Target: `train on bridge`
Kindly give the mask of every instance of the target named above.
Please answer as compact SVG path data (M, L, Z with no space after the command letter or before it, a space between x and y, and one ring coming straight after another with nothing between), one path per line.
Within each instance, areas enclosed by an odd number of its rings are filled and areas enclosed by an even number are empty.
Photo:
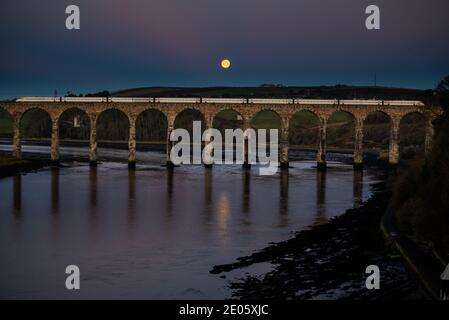
M388 100L356 100L320 99L298 99L294 98L288 99L271 99L249 98L188 98L148 97L138 97L134 98L128 97L22 97L15 100L17 102L78 102L82 103L86 102L99 103L103 102L120 103L191 103L196 104L200 103L233 104L288 104L307 105L311 104L328 105L356 105L379 106L424 106L424 102L418 101Z

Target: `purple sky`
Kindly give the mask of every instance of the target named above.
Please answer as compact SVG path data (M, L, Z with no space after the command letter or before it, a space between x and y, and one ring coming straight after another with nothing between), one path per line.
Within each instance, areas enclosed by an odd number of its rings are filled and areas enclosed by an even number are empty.
M236 0L219 1L215 0L89 0L70 1L51 0L16 0L0 2L0 72L0 99L24 95L52 95L55 88L62 94L69 90L78 93L146 86L228 86L257 85L263 83L278 83L303 86L344 84L371 85L376 71L379 85L424 88L433 88L438 80L449 73L449 1L445 0ZM368 31L365 27L365 7L370 4L377 4L381 10L381 31ZM65 30L65 6L77 4L81 10L81 31ZM233 68L226 70L219 69L219 62L224 56L231 60Z

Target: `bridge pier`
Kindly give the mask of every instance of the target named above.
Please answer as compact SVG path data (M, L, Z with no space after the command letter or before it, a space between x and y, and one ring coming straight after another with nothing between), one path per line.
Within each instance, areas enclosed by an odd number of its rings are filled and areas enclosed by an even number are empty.
M434 131L434 127L432 121L432 119L428 119L426 125L425 145L425 152L427 155L430 151L432 147L433 143Z
M251 129L251 125L250 120L246 115L243 119L243 130L244 134L243 145L243 163L242 167L245 169L250 169L251 165L249 156L249 152L250 144L249 146L250 141L249 140L250 136L249 132L246 131L250 129Z
M172 161L171 160L171 151L173 147L173 143L170 139L171 134L174 129L174 125L173 123L169 123L167 129L167 133L166 152L166 167L169 169L171 169L175 167Z
M97 121L97 115L90 115L90 133L89 154L89 163L91 167L96 167L98 162L97 155L97 129L96 125Z
M251 164L249 158L249 137L245 136L243 142L243 163L242 167L245 169L249 169L251 168Z
M363 119L360 119L356 118L355 123L355 141L354 158L353 163L354 161L354 170L363 170Z
M22 114L15 114L13 117L13 148L12 155L16 158L21 160L22 154L21 140L20 123Z
M135 169L136 167L136 119L132 117L130 117L129 122L130 122L129 131L128 146L129 150L128 161L128 168L131 169Z
M213 116L206 118L206 130L213 128ZM206 161L209 163L204 163L204 164L205 168L210 169L213 167L213 159L214 151L212 151L210 155L213 158ZM206 148L212 141L212 136L209 134L211 133L207 133L205 138L205 143L204 147ZM204 154L204 150L203 149L202 155ZM204 158L203 161L204 162Z
M250 169L251 165L249 157L249 147L250 149L249 143L250 143L249 139L250 137L249 132L246 131L250 129L251 129L250 119L249 119L245 116L243 120L243 130L244 134L243 145L243 163L242 167L245 169Z
M58 162L60 157L59 152L59 120L60 119L56 118L52 120L51 141L51 161L56 162Z
M318 141L317 162L317 169L321 171L326 170L327 165L326 164L326 135L327 119L323 118L321 119L320 120L320 124L318 132Z
M280 169L283 170L287 170L289 167L289 133L288 128L284 128L281 130L280 145Z
M389 164L392 166L396 166L399 162L399 121L392 121L390 136L389 155Z

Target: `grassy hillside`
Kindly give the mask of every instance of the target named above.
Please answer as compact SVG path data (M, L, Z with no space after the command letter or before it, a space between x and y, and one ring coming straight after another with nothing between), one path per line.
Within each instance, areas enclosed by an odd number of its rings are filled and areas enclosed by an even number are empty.
M444 114L434 121L435 135L432 150L426 158L417 159L407 167L402 168L399 179L395 186L394 195L394 204L396 208L399 221L404 230L408 231L422 240L433 245L442 258L449 262L449 133L449 76L441 82L436 91L441 105L445 110Z
M123 90L110 93L112 96L123 97L164 97L168 96L173 97L219 97L230 98L234 97L253 98L300 98L333 99L401 99L420 100L427 101L431 96L431 92L427 90L406 89L400 88L374 87L360 87L339 85L337 86L303 87L269 86L249 87L217 87L195 88L157 87L149 87Z

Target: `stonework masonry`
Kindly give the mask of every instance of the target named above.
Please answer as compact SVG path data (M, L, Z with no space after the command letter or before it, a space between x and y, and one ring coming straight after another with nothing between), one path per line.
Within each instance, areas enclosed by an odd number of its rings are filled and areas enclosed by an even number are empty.
M9 112L13 121L13 155L21 159L21 143L20 124L22 117L29 109L40 109L48 113L52 121L51 140L51 159L55 161L59 160L59 119L64 112L71 109L78 109L84 111L90 119L90 142L89 159L92 166L97 164L97 119L102 112L111 109L121 110L129 119L129 167L134 169L136 161L136 123L140 114L147 110L153 109L162 112L167 120L167 165L171 166L169 155L172 147L172 142L169 141L170 134L174 128L176 116L186 109L192 109L201 112L208 128L212 127L213 120L218 113L224 110L234 110L242 117L243 129L251 128L251 119L260 111L267 110L275 112L279 117L281 124L279 140L280 144L280 165L284 168L288 167L288 154L289 146L288 137L290 120L297 112L305 110L311 112L317 116L320 126L318 131L317 162L318 168L326 168L326 126L331 115L338 111L347 112L354 117L355 125L354 166L358 167L363 166L363 124L368 115L374 112L381 112L387 115L391 121L389 156L389 162L394 165L399 162L399 129L402 118L408 114L418 112L426 118L426 138L425 142L426 150L430 148L433 136L433 130L432 121L439 112L436 107L393 105L375 105L305 104L259 104L205 103L164 103L130 102L123 103L107 102L0 102L0 107Z

